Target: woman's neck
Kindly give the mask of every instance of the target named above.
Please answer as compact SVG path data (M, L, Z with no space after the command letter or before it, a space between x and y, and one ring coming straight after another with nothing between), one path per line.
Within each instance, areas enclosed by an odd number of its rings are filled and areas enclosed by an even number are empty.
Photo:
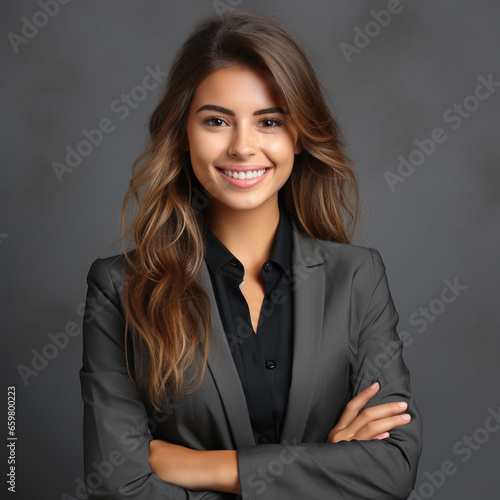
M207 208L206 221L211 230L236 258L240 260L245 268L245 274L255 278L259 277L262 264L270 257L280 217L277 197L252 210L237 210L231 209L214 199Z

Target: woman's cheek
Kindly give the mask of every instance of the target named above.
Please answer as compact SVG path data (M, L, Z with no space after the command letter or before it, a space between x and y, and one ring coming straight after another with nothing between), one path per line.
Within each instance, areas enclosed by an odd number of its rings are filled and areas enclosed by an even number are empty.
M283 137L262 145L262 149L269 158L276 164L284 162L288 163L291 160L293 163L294 153L294 145L292 141L287 137Z

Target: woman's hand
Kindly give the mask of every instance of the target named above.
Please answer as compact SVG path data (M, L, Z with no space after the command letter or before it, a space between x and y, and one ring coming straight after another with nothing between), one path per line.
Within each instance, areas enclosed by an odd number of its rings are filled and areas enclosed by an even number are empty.
M341 441L382 439L389 436L388 432L395 427L407 424L411 421L411 416L406 413L401 414L407 407L407 402L388 403L368 408L358 415L359 412L378 391L380 387L378 382L364 390L348 402L338 422L329 433L327 438L327 442L334 443Z

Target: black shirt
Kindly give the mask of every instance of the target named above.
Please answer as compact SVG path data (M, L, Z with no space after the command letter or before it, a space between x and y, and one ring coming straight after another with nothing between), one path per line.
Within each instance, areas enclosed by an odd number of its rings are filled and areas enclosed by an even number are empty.
M256 443L279 443L284 413L287 405L291 376L293 349L292 321L293 299L290 283L291 278L292 229L290 220L280 204L280 218L270 258L262 266L261 270L265 285L265 295L262 305L256 334L254 333L246 300L239 287L244 277L244 266L215 235L206 224L205 236L206 248L205 258L216 298L219 313L246 398L251 423Z

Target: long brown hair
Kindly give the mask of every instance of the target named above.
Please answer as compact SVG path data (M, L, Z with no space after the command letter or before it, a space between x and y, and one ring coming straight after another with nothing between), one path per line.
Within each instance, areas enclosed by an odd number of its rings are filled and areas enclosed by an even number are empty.
M349 243L357 219L359 199L356 178L344 149L339 128L329 112L315 73L304 52L287 30L271 19L247 12L233 11L201 20L180 49L169 72L165 93L149 120L149 142L146 151L134 162L130 187L123 201L121 224L121 241L133 233L135 248L125 254L128 265L123 297L126 320L126 334L134 349L127 349L127 366L142 393L158 411L167 399L174 404L182 394L198 389L205 374L213 320L207 293L195 279L204 259L203 206L209 204L203 188L193 173L188 152L183 150L188 110L196 87L213 71L220 68L241 65L260 71L286 106L291 119L297 127L303 151L296 158L290 177L279 192L286 211L299 229L314 238ZM129 228L125 231L126 208L134 200L137 207ZM193 376L185 381L185 370L192 365L195 369Z

